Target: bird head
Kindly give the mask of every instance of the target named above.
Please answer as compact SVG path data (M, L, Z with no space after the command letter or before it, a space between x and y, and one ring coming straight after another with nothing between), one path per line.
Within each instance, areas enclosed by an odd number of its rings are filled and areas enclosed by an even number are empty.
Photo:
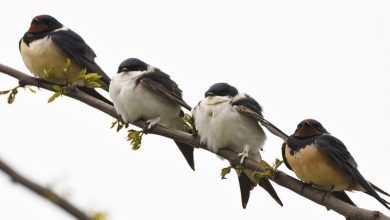
M329 132L323 127L321 123L313 119L306 119L299 123L293 135L294 137L301 138L311 137L324 134L329 134Z
M205 96L205 97L216 96L224 96L233 97L237 95L238 95L238 90L234 87L226 83L215 83L206 91Z
M32 19L30 27L27 32L29 34L34 34L50 32L62 27L63 27L63 25L53 17L49 15L38 15Z
M128 58L121 63L118 68L118 72L117 73L133 71L145 71L148 69L149 65L142 61L136 58Z

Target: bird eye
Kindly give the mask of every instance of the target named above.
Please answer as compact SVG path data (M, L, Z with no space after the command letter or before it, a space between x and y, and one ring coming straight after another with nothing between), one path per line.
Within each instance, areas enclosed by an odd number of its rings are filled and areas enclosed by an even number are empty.
M35 18L34 17L31 23L32 24L36 24L41 22L37 19Z

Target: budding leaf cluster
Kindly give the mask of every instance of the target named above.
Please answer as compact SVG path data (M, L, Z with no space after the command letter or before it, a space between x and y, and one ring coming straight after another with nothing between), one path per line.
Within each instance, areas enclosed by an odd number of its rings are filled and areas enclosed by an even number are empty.
M192 134L196 134L197 132L195 126L194 120L192 116L186 113L185 113L183 117L184 123L184 129L185 131L190 133Z
M20 86L18 86L10 90L0 91L0 95L4 95L9 94L7 100L8 104L12 104L14 101L16 97L16 95L18 92L18 88L20 88Z
M133 150L138 150L140 148L142 140L142 137L144 133L141 129L141 131L137 131L133 129L130 129L128 132L127 141L130 141L130 143L132 147Z
M235 167L231 166L230 166L223 168L221 171L221 179L227 179L226 176L226 175L230 173L232 168L236 170L236 171L240 176L241 171L242 173L243 168L239 166Z
M91 217L91 220L105 220L109 219L107 217L107 213L99 211L94 213L93 213Z
M260 161L259 164L262 167L267 171L263 172L260 172L254 171L252 175L256 180L260 180L261 178L272 177L274 176L276 172L278 167L284 162L276 157L274 164L272 166L268 164L268 163L263 160Z
M112 121L112 125L111 128L115 128L116 126L116 131L119 132L123 127L128 128L129 124L127 123L122 122L122 121L117 120L113 122Z
M57 85L53 85L52 88L55 92L50 98L49 96L48 103L50 103L54 101L54 100L65 93L65 88L67 87L62 87Z
M80 72L80 75L72 82L77 81L83 81L86 86L92 88L99 88L103 86L99 83L99 81L102 76L97 73L86 73L86 71L88 70L84 69Z

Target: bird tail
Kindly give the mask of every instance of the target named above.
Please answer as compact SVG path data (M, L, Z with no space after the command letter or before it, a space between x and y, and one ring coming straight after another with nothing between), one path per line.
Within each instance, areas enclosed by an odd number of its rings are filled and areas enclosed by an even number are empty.
M374 190L381 193L382 194L388 196L390 196L390 194L389 194L372 183L370 181L369 183Z
M278 196L269 179L265 178L261 178L258 183L259 185L260 186L267 191L276 202L281 206L283 206L283 204L279 197Z
M243 170L245 171L237 172L239 181L241 195L242 205L244 209L245 209L248 202L250 196L250 192L256 185L256 180L251 176L253 172L254 171L247 170ZM281 206L283 206L282 202L278 196L270 181L266 178L261 178L257 183L258 183L258 185L265 189L277 203Z
M372 184L371 184L367 181L364 178L360 173L358 171L356 176L359 184L365 189L365 193L375 198L388 209L390 210L390 206L389 208L390 203L384 199L379 196L375 189L382 193L383 192L388 195L388 194L384 192L384 191Z
M241 195L242 207L245 209L249 200L250 195L250 191L256 186L249 178L248 176L243 173L239 174L238 173L238 178L239 182Z
M195 170L194 160L193 151L194 153L194 148L190 145L185 144L178 141L175 141L176 144L182 153L192 170Z
M81 87L78 87L80 90L89 95L93 97L110 105L113 106L113 103L109 100L99 93L94 89L93 88L83 87L79 86Z
M356 206L356 205L345 192L346 191L333 191L332 194L337 198L345 202L354 206Z

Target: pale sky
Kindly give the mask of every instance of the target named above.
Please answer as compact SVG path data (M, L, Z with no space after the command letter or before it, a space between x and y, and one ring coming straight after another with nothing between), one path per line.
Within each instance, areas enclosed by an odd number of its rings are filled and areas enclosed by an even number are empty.
M221 1L92 1L14 1L2 5L1 21L0 62L28 73L18 50L18 41L28 28L32 18L40 14L49 14L82 36L97 54L97 62L110 76L114 75L120 62L129 57L137 57L171 75L183 91L185 100L193 106L201 100L206 89L215 82L227 82L254 97L264 108L264 116L290 135L301 120L311 117L319 120L327 130L344 142L358 163L360 170L367 179L389 192L390 180L388 169L390 118L390 1L309 1ZM88 212L106 211L110 220L135 219L280 219L290 217L297 219L344 219L343 217L316 204L278 185L273 184L285 206L280 208L259 186L253 190L246 210L242 209L237 178L233 172L226 181L220 179L220 170L229 164L205 150L195 150L196 172L191 171L174 143L166 138L150 135L145 136L140 150L134 152L125 140L126 132L117 133L110 128L112 118L77 101L64 96L47 105L47 99L52 93L42 90L35 94L21 90L12 106L7 104L5 96L0 96L0 157L22 173L43 185L49 186ZM74 219L66 213L20 186L14 184L0 172L0 219ZM281 140L268 133L268 140L262 153L264 159L270 162L281 157ZM390 214L380 203L365 194L357 192L348 194L361 207L378 210ZM0 73L0 90L13 88L17 81ZM279 169L294 176L283 164Z

